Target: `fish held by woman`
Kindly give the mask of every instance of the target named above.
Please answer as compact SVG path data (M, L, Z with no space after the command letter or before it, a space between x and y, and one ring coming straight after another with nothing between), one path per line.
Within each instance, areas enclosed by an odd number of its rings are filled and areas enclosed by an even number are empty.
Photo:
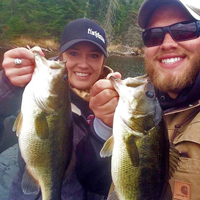
M22 157L26 163L25 170L22 180L22 189L25 194L38 194L41 188L42 200L57 200L61 199L61 191L64 175L71 158L73 138L73 132L71 110L71 105L68 82L67 80L65 62L61 61L48 61L38 52L42 50L38 47L34 47L32 50L35 55L35 60L36 66L31 80L25 88L22 99L21 108L21 112L18 116L13 128L16 132L19 138L19 146Z
M171 199L172 196L168 181L169 177L169 143L167 134L162 116L162 111L155 95L154 87L148 79L148 75L122 80L110 77L111 82L119 94L119 101L114 115L113 132L113 136L106 141L100 153L101 157L112 156L112 162L111 171L114 188L114 192L110 192L109 200L113 199L128 200L158 200ZM177 166L173 166L173 170L175 170ZM178 155L176 160L178 163Z

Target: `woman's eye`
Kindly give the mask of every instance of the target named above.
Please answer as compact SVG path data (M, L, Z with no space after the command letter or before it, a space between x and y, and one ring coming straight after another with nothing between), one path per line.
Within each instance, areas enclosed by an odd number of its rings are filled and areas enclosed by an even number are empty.
M76 52L70 52L69 54L72 56L77 56L79 54Z
M94 58L98 58L100 56L97 54L90 54L90 57Z

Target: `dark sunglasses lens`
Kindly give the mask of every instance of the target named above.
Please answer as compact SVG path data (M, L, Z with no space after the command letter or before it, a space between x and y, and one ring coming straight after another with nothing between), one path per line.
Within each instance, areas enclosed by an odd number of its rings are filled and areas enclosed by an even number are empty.
M151 29L144 31L142 35L143 39L144 45L148 47L154 46L162 44L163 40L164 37L162 36L164 35L163 32L162 28L154 28L152 29Z
M183 24L185 23L179 23L171 26L170 29L171 32L175 41L182 41L195 38L196 36L197 38L197 32L196 23L194 22L190 22L192 23Z

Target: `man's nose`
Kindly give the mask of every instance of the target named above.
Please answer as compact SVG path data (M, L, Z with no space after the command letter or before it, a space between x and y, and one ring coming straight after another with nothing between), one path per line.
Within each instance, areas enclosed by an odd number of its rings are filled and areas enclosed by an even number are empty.
M163 42L161 46L164 48L172 47L176 47L178 45L176 41L174 41L171 35L169 34L171 33L166 33L164 37L164 38Z

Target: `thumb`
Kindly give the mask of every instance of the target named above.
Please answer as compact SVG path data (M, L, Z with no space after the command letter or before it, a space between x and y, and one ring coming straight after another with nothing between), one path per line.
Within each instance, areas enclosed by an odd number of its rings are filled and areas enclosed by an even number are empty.
M116 78L121 79L122 77L122 76L119 72L115 72L113 73L109 73L106 78L107 79L111 78L110 77L110 76L114 76Z

